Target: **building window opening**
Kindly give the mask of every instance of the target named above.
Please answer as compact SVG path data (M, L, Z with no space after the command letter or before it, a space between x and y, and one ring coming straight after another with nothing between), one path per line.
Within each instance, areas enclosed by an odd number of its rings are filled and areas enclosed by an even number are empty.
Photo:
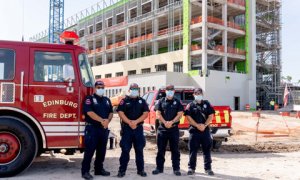
M136 70L130 70L132 71L128 71L128 75L135 75L136 74Z
M167 64L159 64L161 65L156 65L155 67L157 72L166 71L167 71Z
M177 62L175 63L174 64L174 70L172 71L177 72L183 72L183 62Z

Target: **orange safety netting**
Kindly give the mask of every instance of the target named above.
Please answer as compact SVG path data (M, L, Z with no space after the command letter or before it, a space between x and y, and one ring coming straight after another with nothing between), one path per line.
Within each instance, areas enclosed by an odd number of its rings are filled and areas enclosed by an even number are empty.
M229 22L231 21L227 22L227 26L235 29L242 30L243 30L241 26L233 22Z
M197 45L191 45L191 49L192 51L201 50L201 46Z
M221 25L224 25L224 21L222 19L211 16L208 16L207 18L207 22ZM191 24L195 24L203 22L202 21L202 16L197 16L199 17L195 17L191 19Z
M242 6L245 6L245 0L227 0L229 4L230 3L235 4Z
M225 47L221 45L218 45L214 47L213 50L215 50L221 52L225 52Z
M234 54L245 55L246 53L246 51L245 50L236 48L228 47L227 50L228 53Z

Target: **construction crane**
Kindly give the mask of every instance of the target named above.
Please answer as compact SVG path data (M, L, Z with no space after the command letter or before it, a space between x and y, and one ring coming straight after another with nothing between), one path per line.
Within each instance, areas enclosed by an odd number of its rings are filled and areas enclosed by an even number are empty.
M49 43L59 43L59 36L64 30L64 0L50 0L50 4L49 21L49 28L48 35Z

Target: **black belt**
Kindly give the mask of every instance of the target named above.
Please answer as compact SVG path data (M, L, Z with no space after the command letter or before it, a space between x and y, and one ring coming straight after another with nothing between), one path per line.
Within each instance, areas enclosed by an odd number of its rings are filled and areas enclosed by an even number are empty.
M121 122L121 125L124 126L128 126L129 128L129 125L127 123ZM138 123L137 126L143 125L145 123L142 122L140 123Z
M93 126L97 127L104 128L103 125L99 124L95 124L87 122L84 124L87 126Z

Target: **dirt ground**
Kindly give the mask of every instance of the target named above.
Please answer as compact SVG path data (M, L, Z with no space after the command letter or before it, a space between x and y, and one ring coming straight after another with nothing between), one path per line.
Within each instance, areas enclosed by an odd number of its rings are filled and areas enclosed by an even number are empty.
M280 115L265 113L260 120L257 137L256 134L257 118L253 118L250 113L233 113L233 135L222 146L218 151L212 152L213 168L216 176L210 177L204 174L203 167L203 159L200 151L198 157L198 163L195 176L187 176L188 152L185 144L181 143L181 163L182 177L175 177L172 173L171 156L169 151L166 155L165 173L155 176L150 173L155 168L156 146L153 137L148 137L144 153L145 159L145 169L149 177L142 178L136 174L134 150L131 151L131 158L126 175L123 179L151 179L156 178L168 180L181 179L251 179L300 179L300 119L290 118L284 120ZM54 154L54 157L49 154L43 154L41 157L37 158L28 170L17 176L9 179L24 179L28 180L37 179L58 180L73 179L71 180L81 179L80 171L83 154L78 153L70 156L59 154ZM111 172L111 176L104 179L115 179L119 165L119 159L121 152L119 147L107 151L105 163L105 169ZM118 119L116 117L110 127L118 135L119 126ZM105 177L98 176L93 179L102 179Z

